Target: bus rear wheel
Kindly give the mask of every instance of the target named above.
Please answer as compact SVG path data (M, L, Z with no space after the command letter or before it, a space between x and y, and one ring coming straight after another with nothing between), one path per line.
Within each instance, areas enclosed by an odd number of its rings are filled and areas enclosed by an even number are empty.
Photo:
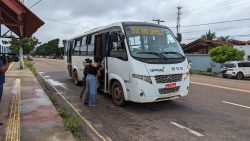
M121 84L117 81L115 81L112 85L112 91L111 89L112 98L114 103L119 106L123 106L125 105L125 101L124 94Z

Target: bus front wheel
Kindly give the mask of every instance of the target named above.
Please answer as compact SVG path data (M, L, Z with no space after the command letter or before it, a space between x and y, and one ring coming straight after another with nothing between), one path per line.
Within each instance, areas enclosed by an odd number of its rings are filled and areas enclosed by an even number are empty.
M119 106L123 106L125 105L125 101L124 94L121 84L117 81L115 81L112 85L112 98L114 103Z

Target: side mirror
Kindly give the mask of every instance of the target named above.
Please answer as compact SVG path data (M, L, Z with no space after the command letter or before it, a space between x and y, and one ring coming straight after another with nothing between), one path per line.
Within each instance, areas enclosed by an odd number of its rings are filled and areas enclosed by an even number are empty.
M182 34L181 33L177 33L177 41L180 42L182 41Z

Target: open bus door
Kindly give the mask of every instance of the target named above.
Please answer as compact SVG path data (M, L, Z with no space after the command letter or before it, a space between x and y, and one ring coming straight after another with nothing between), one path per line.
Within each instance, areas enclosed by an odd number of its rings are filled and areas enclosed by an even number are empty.
M108 92L108 76L107 69L108 71L107 64L108 63L107 60L108 53L109 41L109 32L105 32L107 33L102 33L98 35L96 35L95 40L95 51L94 55L97 56L101 56L103 58L102 63L102 67L105 69L101 70L101 77L100 75L98 79L99 83L99 89L103 91L104 92Z

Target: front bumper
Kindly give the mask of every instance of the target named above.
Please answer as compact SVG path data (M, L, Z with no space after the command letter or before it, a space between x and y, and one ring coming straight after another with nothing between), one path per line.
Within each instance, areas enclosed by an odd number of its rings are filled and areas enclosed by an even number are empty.
M157 84L154 78L152 80L153 84L151 84L141 80L134 80L137 81L133 86L134 89L133 89L128 98L130 98L127 100L139 103L155 102L169 100L178 98L182 97L187 96L189 91L190 75L186 76L183 75L182 80L178 82L174 82L178 88L178 90L175 90L167 89L164 91L161 90L164 89L165 89L165 85L169 83L165 83Z

